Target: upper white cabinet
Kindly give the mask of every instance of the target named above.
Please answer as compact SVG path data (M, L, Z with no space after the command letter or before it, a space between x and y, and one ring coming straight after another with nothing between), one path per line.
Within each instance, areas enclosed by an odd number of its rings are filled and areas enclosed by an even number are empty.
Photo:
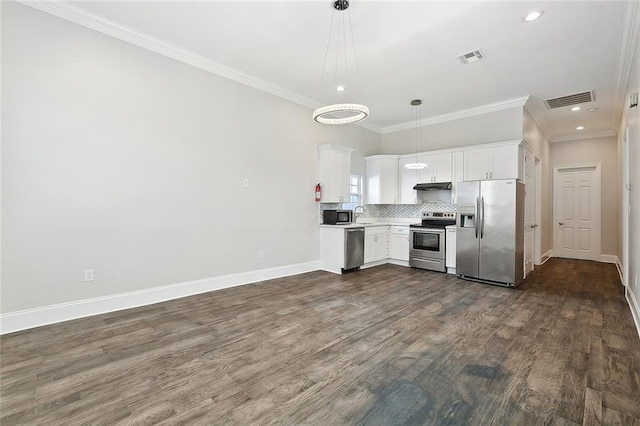
M399 199L398 204L412 204L417 203L417 192L413 188L416 184L421 183L452 182L452 152L446 152L437 154L421 153L416 156L415 154L403 156L398 160L399 174L399 183L398 187ZM419 162L426 163L427 168L418 170L405 169L405 164Z
M399 202L398 197L398 155L378 155L374 156L365 157L366 167L366 178L365 187L366 195L365 199L367 204L395 204Z
M412 158L405 157L399 159L398 163L399 173L399 185L398 190L399 200L398 204L413 204L417 203L417 192L413 188L420 178L420 170L412 170L404 168L406 164L416 162L415 156Z
M350 190L349 185L351 165L351 154L353 149L337 145L322 145L318 147L319 157L319 173L321 188L321 202L330 203L335 203L348 202L350 198Z
M507 145L465 150L464 153L464 181L499 179L510 179L508 178L522 179L522 169L520 166L522 162L522 149L517 142Z
M420 171L420 183L427 183L452 182L452 154L449 152L440 154L432 155L428 154L418 158L427 165L427 168Z

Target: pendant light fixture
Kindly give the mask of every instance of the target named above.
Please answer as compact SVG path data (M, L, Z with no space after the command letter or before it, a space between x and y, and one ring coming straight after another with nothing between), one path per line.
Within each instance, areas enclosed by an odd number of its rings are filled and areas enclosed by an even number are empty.
M331 39L332 30L334 25L334 18L338 15L336 52L335 57L334 83L336 91L342 93L349 91L348 82L346 44L347 46L345 16L347 17L357 79L359 73L351 24L350 17L347 11L349 4L349 0L335 0L333 3L334 12L331 23L325 55L320 87L322 88ZM313 120L319 123L333 125L339 125L355 123L363 120L367 118L369 114L369 109L365 105L354 103L337 103L316 109L313 113ZM344 82L338 82L338 69L339 59L344 61ZM343 55L340 55L340 49L342 45Z
M418 99L416 99L411 101L411 105L415 106L416 122L416 126L415 130L416 136L415 141L416 139L416 161L413 163L408 163L404 166L406 169L419 170L427 168L427 164L418 161L418 144L419 140L418 133L420 127L420 134L421 132L421 128L418 116L418 110L422 102Z

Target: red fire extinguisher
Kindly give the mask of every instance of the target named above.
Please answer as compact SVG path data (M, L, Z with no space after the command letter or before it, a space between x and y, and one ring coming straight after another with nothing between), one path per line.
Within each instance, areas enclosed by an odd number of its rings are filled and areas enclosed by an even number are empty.
M318 202L321 200L321 185L322 184L318 183L315 188L315 201Z

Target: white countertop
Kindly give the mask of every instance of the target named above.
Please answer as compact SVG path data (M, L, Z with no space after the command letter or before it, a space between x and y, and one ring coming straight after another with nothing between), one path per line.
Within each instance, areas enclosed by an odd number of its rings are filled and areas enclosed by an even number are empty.
M457 226L458 225L449 225L445 227L445 229L450 230L455 230Z
M381 226L404 226L408 227L412 223L418 223L418 220L414 220L411 222L394 222L396 221L390 222L363 222L353 223L342 225L332 225L320 224L319 227L324 228L340 228L344 229L349 228L372 227Z

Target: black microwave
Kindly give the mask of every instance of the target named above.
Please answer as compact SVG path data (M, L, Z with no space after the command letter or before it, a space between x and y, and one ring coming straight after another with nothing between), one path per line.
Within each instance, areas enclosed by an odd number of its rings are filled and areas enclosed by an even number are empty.
M335 225L338 224L347 224L352 223L353 213L351 210L323 210L323 224Z

